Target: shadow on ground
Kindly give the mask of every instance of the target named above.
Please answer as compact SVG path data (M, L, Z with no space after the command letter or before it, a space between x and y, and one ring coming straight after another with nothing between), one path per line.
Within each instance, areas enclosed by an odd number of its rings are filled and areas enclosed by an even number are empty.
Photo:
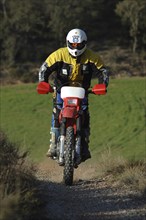
M136 192L128 190L107 185L106 180L101 180L94 179L90 180L79 180L75 181L73 186L66 186L62 183L50 182L46 180L40 180L40 187L43 193L43 197L45 204L44 219L49 220L110 220L145 220L146 218L145 200Z

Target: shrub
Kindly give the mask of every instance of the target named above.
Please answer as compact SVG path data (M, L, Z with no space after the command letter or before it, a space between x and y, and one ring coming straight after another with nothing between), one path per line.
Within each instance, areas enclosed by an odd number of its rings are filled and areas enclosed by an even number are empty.
M133 166L130 162L119 178L120 182L121 183L127 185L125 186L130 186L131 188L136 190L140 192L144 196L146 196L146 164L144 163L138 163L136 162Z
M141 195L145 197L146 195L146 162L144 161L138 161L132 160L134 161L129 161L125 159L120 156L116 156L112 153L110 148L109 147L101 156L101 158L98 165L98 169L97 171L100 176L110 175L111 179L112 182L113 180L117 182L117 184L125 186L131 188L131 189L139 191Z
M10 219L14 220L18 219L22 220L29 219L30 215L32 220L34 219L37 220L37 209L40 205L39 194L37 190L37 181L35 177L35 170L34 166L28 160L27 156L28 152L21 152L16 144L9 142L7 136L2 132L0 132L0 197L1 203L0 201L1 208L0 219L6 220Z

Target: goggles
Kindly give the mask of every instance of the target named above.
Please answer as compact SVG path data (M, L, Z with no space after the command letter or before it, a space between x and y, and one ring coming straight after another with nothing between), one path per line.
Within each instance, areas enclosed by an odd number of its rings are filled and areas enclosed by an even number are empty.
M76 49L80 50L84 48L86 44L86 41L84 41L81 43L70 43L68 40L68 45L70 49Z

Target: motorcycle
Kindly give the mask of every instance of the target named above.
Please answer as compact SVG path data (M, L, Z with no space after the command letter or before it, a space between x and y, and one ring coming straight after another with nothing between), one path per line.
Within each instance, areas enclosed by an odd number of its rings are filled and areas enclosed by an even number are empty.
M81 159L80 161L82 149L81 142L81 131L82 127L81 125L83 112L82 107L82 100L84 99L85 95L85 89L81 87L67 86L62 86L60 91L61 97L63 101L63 106L61 109L59 117L60 129L60 134L57 141L57 146L56 155L53 159L57 160L58 164L64 167L63 178L65 185L72 185L73 181L74 169L77 168L81 161ZM37 87L37 92L40 94L46 94L51 93L54 91L50 84L45 82L40 82ZM97 95L105 95L106 93L106 88L105 84L97 84L90 90L88 90L88 93L91 93Z

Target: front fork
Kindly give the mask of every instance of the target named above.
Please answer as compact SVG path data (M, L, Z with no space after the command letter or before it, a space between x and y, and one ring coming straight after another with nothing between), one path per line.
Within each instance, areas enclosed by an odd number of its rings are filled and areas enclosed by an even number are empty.
M59 164L63 164L64 160L65 143L66 127L67 119L65 118L63 118L62 121L60 128L60 147L59 160ZM79 116L76 120L76 135L75 150L75 157L78 156L76 157L81 157L81 116Z
M59 140L60 144L59 148L60 148L59 153L59 157L58 160L60 161L58 161L61 166L64 162L64 152L65 138L66 129L65 126L65 118L63 118L60 128L60 142Z
M75 152L79 158L81 155L81 117L80 115L77 119L76 124L76 139Z

